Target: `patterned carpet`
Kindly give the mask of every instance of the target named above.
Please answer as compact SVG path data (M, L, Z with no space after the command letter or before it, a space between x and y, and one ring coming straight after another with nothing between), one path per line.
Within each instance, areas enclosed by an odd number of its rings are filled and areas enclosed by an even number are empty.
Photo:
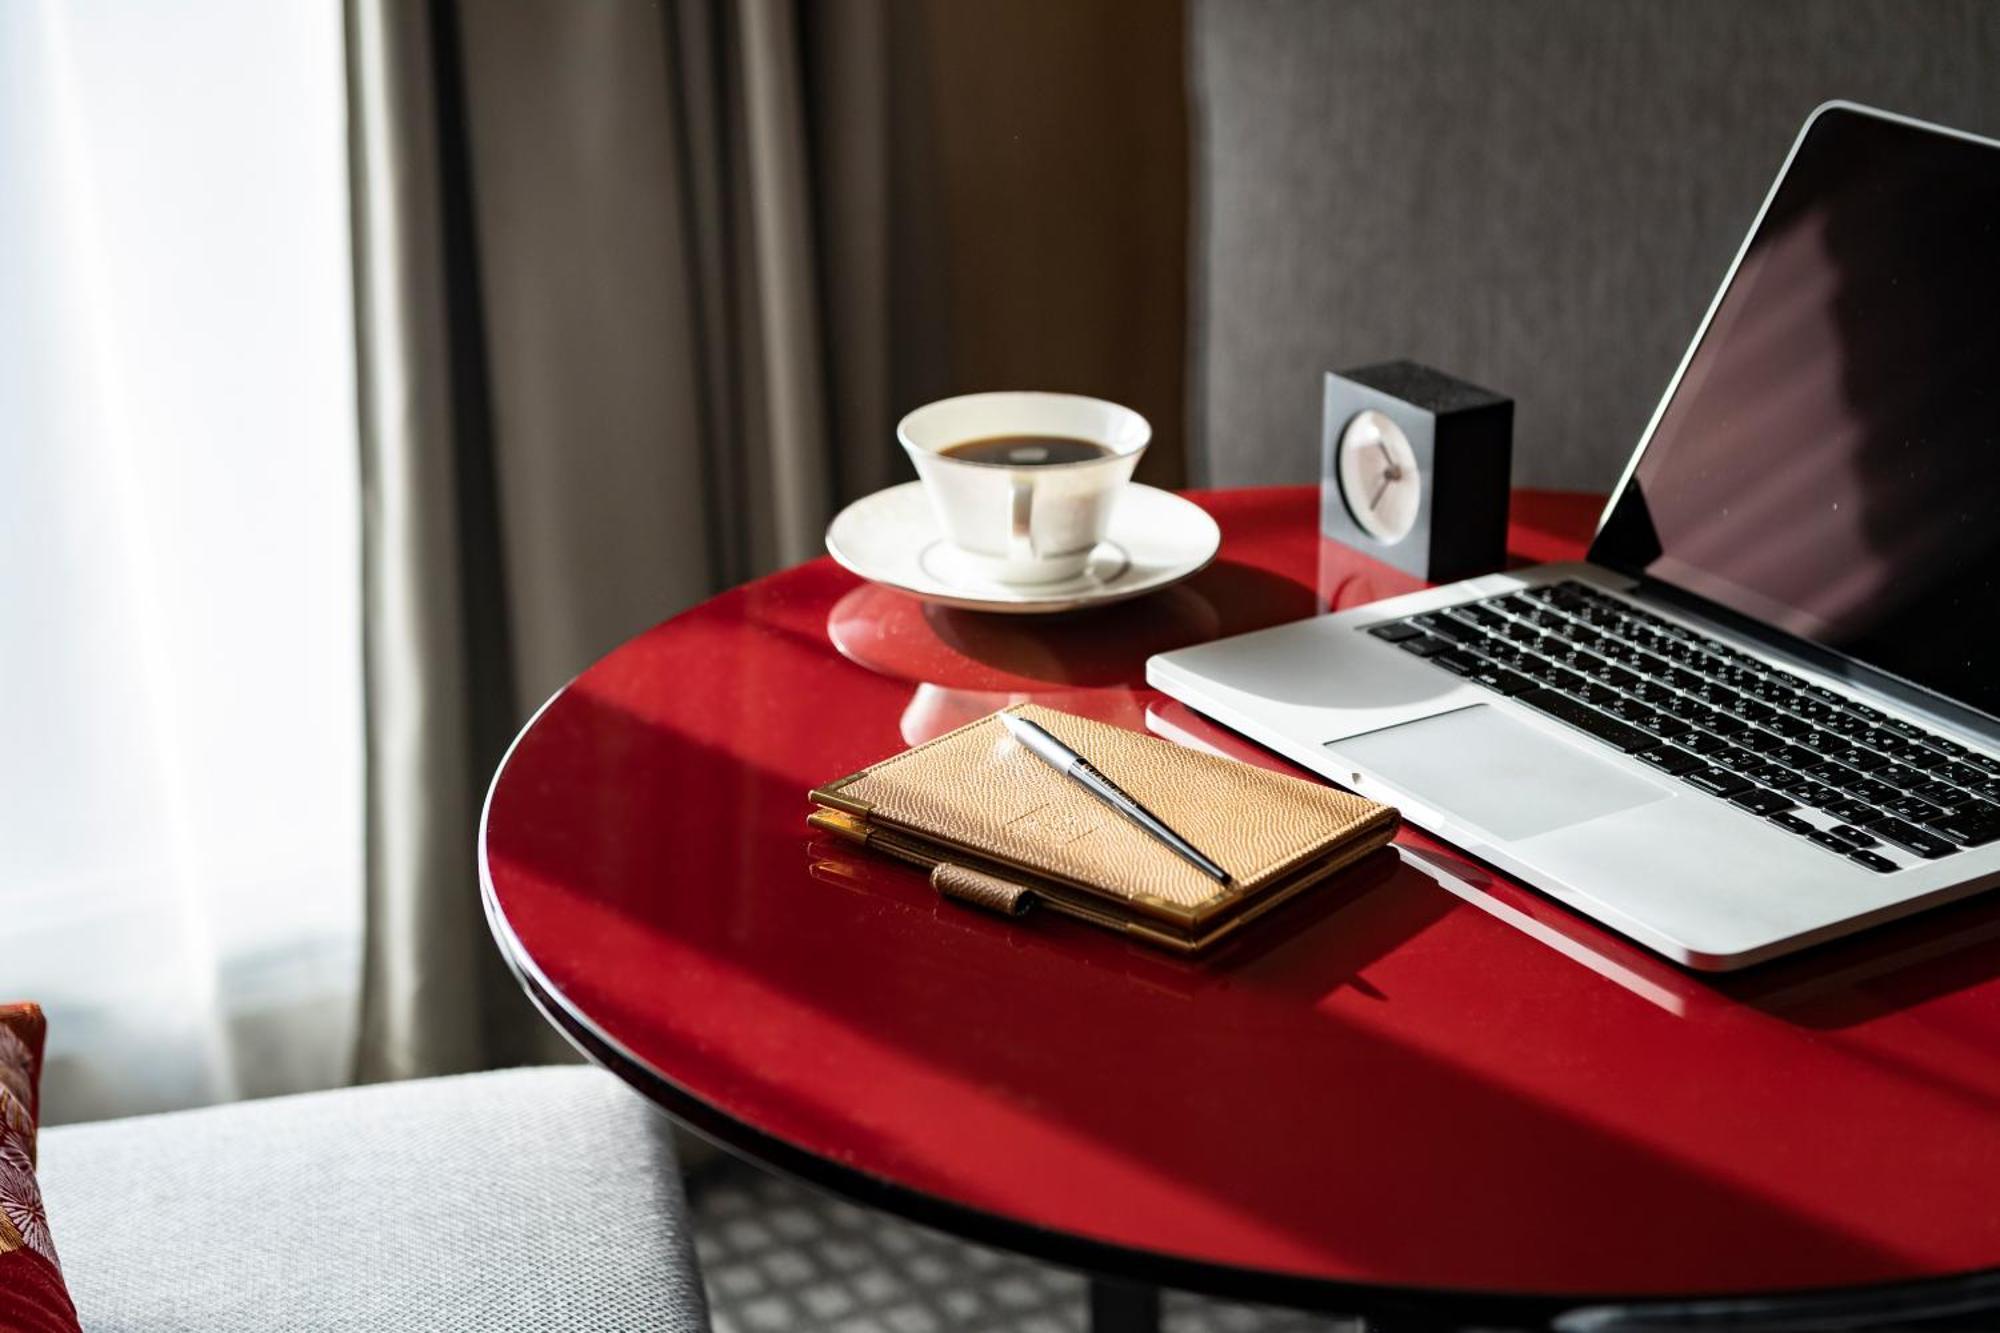
M698 1251L718 1333L1087 1333L1085 1282L1079 1275L955 1240L836 1200L734 1161L719 1159L702 1168L690 1183ZM1352 1333L1356 1325L1293 1312L1168 1293L1162 1322L1167 1333Z

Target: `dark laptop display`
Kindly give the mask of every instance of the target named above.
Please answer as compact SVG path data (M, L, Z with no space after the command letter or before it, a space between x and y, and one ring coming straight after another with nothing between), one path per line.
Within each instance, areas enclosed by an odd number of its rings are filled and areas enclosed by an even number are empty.
M1594 548L1591 560L1683 591L2000 719L2000 243L2000 150L1837 108L1821 113L1805 137Z

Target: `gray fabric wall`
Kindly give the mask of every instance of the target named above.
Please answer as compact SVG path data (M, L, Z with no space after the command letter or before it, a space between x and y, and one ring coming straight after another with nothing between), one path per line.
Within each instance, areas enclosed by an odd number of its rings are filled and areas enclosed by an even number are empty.
M1193 458L1196 479L1222 485L1316 479L1321 372L1407 355L1516 398L1515 484L1607 489L1615 481L1792 140L1812 106L1837 96L2000 136L2000 3L1967 0L1195 0L1191 11L1196 153Z

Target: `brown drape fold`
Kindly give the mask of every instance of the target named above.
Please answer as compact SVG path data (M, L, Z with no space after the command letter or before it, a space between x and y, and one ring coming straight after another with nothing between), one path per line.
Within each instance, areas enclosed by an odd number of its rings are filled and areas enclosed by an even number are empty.
M858 459L844 468L830 446L806 89L793 7L781 0L653 6L516 0L502 6L351 0L348 10L364 464L370 852L360 1073L374 1079L547 1057L558 1048L545 1026L530 1020L482 925L473 857L480 797L515 728L569 675L624 637L727 583L816 553L840 475L883 476L892 445L880 436L856 438ZM841 208L843 239L869 233L872 186ZM865 305L840 317L861 343L881 341ZM821 85L816 113L838 122L842 100Z

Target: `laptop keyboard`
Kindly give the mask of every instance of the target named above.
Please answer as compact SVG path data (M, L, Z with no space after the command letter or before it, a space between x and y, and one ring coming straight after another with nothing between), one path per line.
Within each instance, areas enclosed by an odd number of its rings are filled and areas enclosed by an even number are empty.
M1544 713L1695 788L1878 873L1899 868L1886 849L1930 860L2000 839L2000 762L1946 737L1843 696L1582 583L1571 581L1495 596L1364 628L1368 632L1457 676Z

